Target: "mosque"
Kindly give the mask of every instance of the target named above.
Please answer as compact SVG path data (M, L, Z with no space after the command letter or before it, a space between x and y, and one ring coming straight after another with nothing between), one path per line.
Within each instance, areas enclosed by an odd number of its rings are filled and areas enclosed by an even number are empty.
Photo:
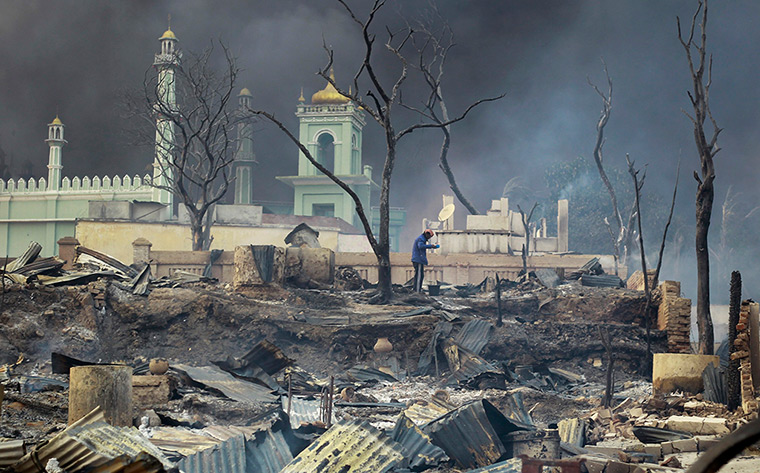
M75 237L84 245L111 250L118 257L119 245L126 246L136 237L146 237L161 250L190 250L190 236L187 213L182 205L177 205L171 192L161 188L171 181L171 169L168 165L173 130L169 121L158 118L152 175L63 177L63 150L66 144L64 123L57 115L48 125L47 143L49 148L47 177L0 180L0 252L13 256L21 254L33 239L43 245L43 257L57 253L56 241L65 237ZM293 204L275 206L255 201L253 189L258 163L254 154L253 123L242 120L237 126L238 142L235 152L234 203L216 205L212 235L219 234L211 247L230 250L239 244L268 244L283 245L282 237L300 223L306 223L318 230L335 233L326 245L336 251L369 251L369 245L364 236L350 196L320 172L299 152L296 175L276 177L280 181L293 189ZM372 204L379 186L372 180L372 167L362 163L362 131L366 123L363 111L328 82L325 88L313 94L309 104L301 92L296 109L299 125L298 136L317 160L347 183L358 194L375 230L379 227L379 210ZM181 59L176 34L169 27L159 38L160 52L155 54L154 65L157 69L162 98L168 104L176 105L174 73ZM398 208L391 210L391 251L398 251L399 236L406 221L406 211ZM238 95L239 108L250 108L253 98L251 92L244 87ZM118 237L104 229L119 223Z

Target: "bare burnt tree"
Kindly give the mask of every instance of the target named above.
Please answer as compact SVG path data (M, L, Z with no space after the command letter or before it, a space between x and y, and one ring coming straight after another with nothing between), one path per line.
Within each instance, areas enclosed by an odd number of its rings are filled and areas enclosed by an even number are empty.
M657 288L659 283L659 277L661 270L667 238L668 231L671 224L676 200L679 181L680 179L680 159L679 159L673 193L668 219L664 228L655 273L653 278L652 289Z
M528 274L527 263L527 259L530 253L530 242L532 235L532 230L531 221L535 210L538 206L538 202L535 202L527 215L519 205L517 206L520 213L525 236L525 241L522 248L522 253L523 273Z
M457 183L453 172L449 164L448 157L451 141L451 126L442 124L451 121L444 96L442 84L445 76L445 65L449 51L455 44L453 38L453 32L448 24L441 16L436 6L431 2L429 6L430 18L426 21L421 21L414 27L408 27L416 30L411 39L416 51L417 61L412 64L421 74L430 93L421 108L411 106L402 102L403 106L418 113L423 117L439 125L443 136L439 156L439 167L447 178L450 188L457 198L471 214L478 215L479 211L475 207L464 195ZM434 24L443 24L439 31L435 30ZM493 100L504 98L503 94Z
M684 112L694 125L694 136L700 161L700 173L694 172L694 177L697 182L696 203L696 234L695 241L697 265L697 320L700 354L712 354L714 350L714 332L710 309L710 263L708 237L714 198L714 189L715 171L713 159L718 152L717 139L721 131L712 115L709 103L709 95L712 79L712 55L706 55L708 4L707 0L701 0L693 16L688 36L684 38L681 28L680 18L677 17L678 37L685 51L692 80L693 89L687 92L693 109L693 114ZM708 118L712 123L712 131L709 140L705 132L705 122ZM700 33L695 40L695 29L701 11Z
M175 53L174 75L162 75L150 68L146 73L142 89L138 92L125 94L124 104L130 117L141 121L134 133L139 144L155 144L156 152L166 157L160 170L162 179L153 179L152 186L173 194L188 211L192 236L192 251L209 249L210 241L211 212L215 203L222 199L233 179L231 171L236 143L235 127L241 118L240 111L232 108L231 103L239 70L235 59L225 45L219 42L225 68L218 70L214 67L216 46L213 42L201 53L189 53L180 61L179 54ZM165 100L166 81L173 81L176 92L176 103Z
M639 177L639 170L635 169L633 160L631 161L630 156L626 153L626 162L628 167L628 171L633 181L635 204L637 220L639 249L642 273L644 276L644 284L645 300L644 315L646 331L647 353L647 358L644 364L644 371L648 372L651 365L652 356L651 349L651 329L652 307L652 287L650 287L646 261L646 254L644 244L642 226L641 221L642 217L640 205L641 195L641 191L646 176L646 172Z
M282 130L316 168L349 194L355 204L357 213L378 262L378 301L392 299L389 233L389 220L391 179L397 159L397 145L402 138L418 130L429 128L442 128L463 120L473 108L485 102L496 100L497 98L481 99L471 104L458 116L442 121L426 119L407 126L400 126L397 110L401 107L401 93L410 71L410 60L407 54L414 35L423 34L410 27L395 32L386 27L387 38L383 46L398 62L400 72L391 80L387 82L380 78L377 70L375 21L379 10L385 5L385 0L375 0L366 16L362 18L343 0L337 0L359 28L364 46L364 55L354 74L352 86L348 91L340 87L329 74L333 61L333 50L325 45L329 61L318 74L332 84L340 94L356 103L382 128L385 140L386 153L381 177L379 211L380 222L378 236L374 235L366 212L357 194L344 182L316 160L302 142L272 113L261 110L252 110L255 114L265 117Z
M632 244L633 236L632 228L635 217L635 205L632 205L628 217L627 224L623 220L616 192L603 166L604 129L610 118L612 108L613 84L605 62L602 62L609 89L606 94L587 78L588 83L602 99L602 109L597 125L597 137L593 151L593 155L600 177L610 196L614 219L614 227L606 216L604 222L612 239L615 268L615 273L618 274L618 264L626 264L629 250Z

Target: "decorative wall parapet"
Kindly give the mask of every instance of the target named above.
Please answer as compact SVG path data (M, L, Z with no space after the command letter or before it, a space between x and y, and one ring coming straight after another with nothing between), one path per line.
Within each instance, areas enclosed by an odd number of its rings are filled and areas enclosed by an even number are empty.
M151 190L151 176L147 174L141 178L138 174L133 177L126 175L122 177L117 176L111 177L105 175L102 179L98 176L81 178L77 177L72 178L66 177L62 178L60 191L48 191L46 179L42 177L36 180L32 177L27 180L23 178L6 180L0 179L0 194L26 194L46 192L64 193L69 192L75 193L86 192L143 192Z

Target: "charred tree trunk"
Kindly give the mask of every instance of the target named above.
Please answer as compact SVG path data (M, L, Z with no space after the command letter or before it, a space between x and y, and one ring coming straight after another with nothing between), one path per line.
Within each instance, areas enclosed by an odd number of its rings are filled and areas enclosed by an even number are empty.
M711 82L712 56L706 56L706 34L708 1L700 1L692 20L688 38L684 39L681 31L680 18L677 19L678 37L685 51L692 79L693 90L688 93L694 115L687 115L694 125L694 136L700 160L700 175L695 170L694 177L698 184L696 195L696 232L695 241L697 265L697 322L699 338L699 354L710 354L714 353L714 333L710 310L710 269L708 239L714 196L714 186L715 172L713 159L719 150L717 143L718 136L721 131L711 113L709 102L709 93ZM713 130L710 140L705 136L704 123L709 118L712 124ZM695 41L695 30L699 13L702 12L699 40Z
M698 185L696 204L696 248L697 270L697 322L699 338L699 354L712 354L714 350L714 331L710 308L710 267L708 241L708 235L714 196L713 179L710 178Z
M729 332L728 336L729 352L731 354L738 350L735 345L735 341L737 336L737 326L739 319L742 285L740 271L733 271L731 275L730 292L729 319L728 326ZM726 374L726 380L728 395L728 410L735 410L741 403L741 392L739 367L740 363L738 359L729 358L729 363Z
M614 392L614 367L615 357L609 332L609 331L606 327L603 331L600 325L598 329L601 342L605 348L608 359L608 363L606 373L606 384L604 396L602 400L602 406L608 409L611 405Z

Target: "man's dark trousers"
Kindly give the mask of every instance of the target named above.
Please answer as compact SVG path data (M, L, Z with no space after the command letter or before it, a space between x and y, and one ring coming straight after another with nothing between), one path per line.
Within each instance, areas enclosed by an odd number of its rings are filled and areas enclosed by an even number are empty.
M414 292L422 292L422 285L424 277L424 264L415 262L413 265L415 270L414 281Z

